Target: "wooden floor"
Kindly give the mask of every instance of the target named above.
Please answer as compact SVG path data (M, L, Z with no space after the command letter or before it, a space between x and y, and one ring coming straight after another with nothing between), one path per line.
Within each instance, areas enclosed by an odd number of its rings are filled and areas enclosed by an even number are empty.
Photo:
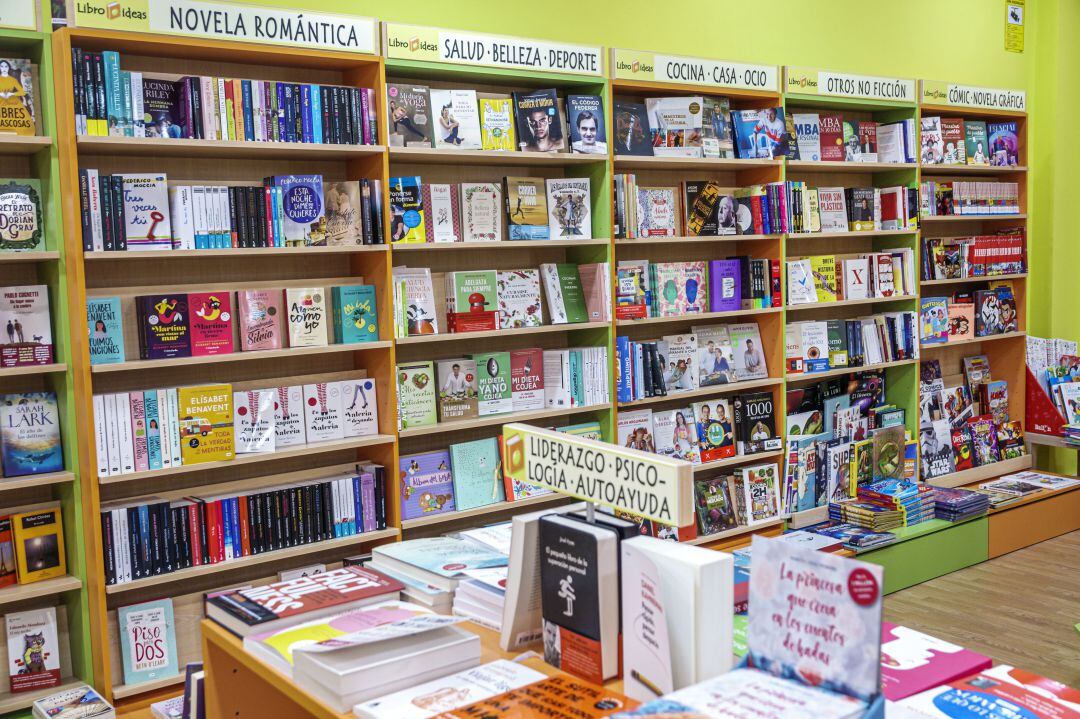
M998 662L1021 667L1075 687L1080 687L1080 635L1074 627L1080 620L1080 530L890 595L885 600L886 619L986 654Z

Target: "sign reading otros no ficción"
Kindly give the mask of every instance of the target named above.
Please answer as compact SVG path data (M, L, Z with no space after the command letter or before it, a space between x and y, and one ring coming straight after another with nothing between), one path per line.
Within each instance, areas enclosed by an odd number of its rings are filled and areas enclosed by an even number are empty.
M191 0L74 0L76 26L188 36L370 54L377 52L377 21L371 18L215 1Z
M1019 90L974 87L945 82L924 80L922 84L922 102L929 104L1011 111L1026 111L1026 92Z
M647 518L668 526L686 526L694 521L692 494L692 467L689 463L611 444L521 424L504 425L504 470L514 480L550 489L557 493Z
M551 42L543 40L492 35L429 27L384 23L385 55L388 59L396 59L520 69L575 75L601 77L603 73L603 55L600 47Z
M621 79L696 85L774 92L778 92L778 67L769 65L758 65L702 58L658 54L644 51L613 49L612 56L615 79Z
M787 67L786 72L786 92L797 94L826 96L844 98L880 100L914 104L916 99L915 81L911 79L859 75L811 69Z

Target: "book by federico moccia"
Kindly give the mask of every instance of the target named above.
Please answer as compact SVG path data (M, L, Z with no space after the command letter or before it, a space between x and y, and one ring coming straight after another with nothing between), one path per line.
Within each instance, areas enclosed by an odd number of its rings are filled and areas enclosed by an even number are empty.
M58 409L56 396L53 392L12 393L0 397L0 451L4 477L12 477L63 471L63 461Z
M123 661L124 683L131 685L175 675L179 672L172 600L167 598L119 608L117 620L119 624Z
M273 177L273 185L282 188L282 208L285 246L318 246L327 244L326 221L324 202L323 179L321 175L287 175Z
M167 177L163 174L122 174L121 178L123 199L124 232L128 251L153 250L171 250L173 242L168 193Z
M60 657L56 612L54 606L40 609L8 613L5 617L10 686L11 692L15 693L45 689L59 685L61 680Z
M44 285L31 285L0 288L0 321L6 325L6 338L0 337L0 362L4 368L27 365L49 364L53 362L53 343L52 339L48 287Z
M36 179L0 179L0 251L31 251L44 249L44 230L42 210L40 182Z
M0 114L0 134L12 134L26 136L37 135L36 107L34 89L34 71L32 63L28 59L0 58Z

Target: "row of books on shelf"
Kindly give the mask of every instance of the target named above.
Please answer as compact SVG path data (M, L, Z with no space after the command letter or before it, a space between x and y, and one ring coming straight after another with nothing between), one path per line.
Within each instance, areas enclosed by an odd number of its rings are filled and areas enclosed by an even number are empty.
M858 318L793 322L786 325L786 370L788 375L810 374L846 368L856 370L860 367L914 359L918 357L917 321L916 312L905 311L879 314Z
M703 537L742 527L753 528L781 517L779 475L780 471L777 463L742 466L734 470L732 474L715 476L694 481L694 498L697 535Z
M202 385L94 395L93 400L98 477L107 477L194 465L205 462L230 461L241 455L268 453L303 446L316 447L319 443L378 434L378 417L375 381L362 377L354 379L233 392L231 384Z
M610 265L606 262L577 265L569 263L543 263L536 269L452 271L444 274L440 284L428 268L399 266L392 268L395 336L399 338L424 335L456 333L524 328L610 320ZM436 310L439 299L443 300L445 313Z
M912 248L898 248L855 255L819 255L787 260L787 301L789 306L826 303L849 300L882 299L912 296L918 292L915 277L915 256Z
M377 144L377 110L374 91L369 88L187 75L178 79L157 73L123 70L120 54L114 51L92 52L72 48L73 100L77 134L85 136L120 136L270 142L367 145Z
M623 402L652 397L672 395L701 388L767 378L769 374L758 323L749 322L726 325L693 326L690 333L667 335L655 340L634 341L623 335L617 338L618 373L616 387L618 401Z
M24 585L67 575L62 511L58 503L44 503L5 510L0 517L0 556L3 560L0 564L0 588L16 584Z
M920 162L925 165L955 165L1016 166L1018 162L1018 143L1017 123L1013 121L988 123L982 120L967 119L955 117L925 116L920 118Z
M925 238L922 244L922 280L935 280L992 277L1003 274L1024 274L1027 270L1027 255L1026 234L1023 228L1013 228L996 234L965 237Z
M616 264L616 300L615 317L620 320L690 316L703 313L761 309L781 306L780 260L737 256L721 260L661 262L645 260L619 260Z
M195 250L200 249L363 245L384 244L382 187L379 181L363 179L356 181L324 181L323 175L283 175L264 178L262 186L170 184L165 173L105 175L94 169L80 169L80 199L83 251Z
M54 346L52 338L49 289L46 285L0 287L0 322L6 322L6 340L0 334L0 366L7 368L22 366L52 364L54 360Z
M926 181L919 184L919 206L922 217L953 216L973 216L978 217L1012 215L1021 213L1018 183L1012 182L980 181L957 181L944 182Z
M591 197L591 182L589 178L556 178L504 176L501 182L430 183L417 176L390 177L391 241L395 243L422 243L542 240L584 240L593 239Z
M922 345L941 344L1017 331L1019 327L1016 299L1010 281L1002 281L999 285L972 292L956 292L950 297L920 297L921 336Z
M383 466L362 462L355 470L324 478L261 488L257 491L219 495L195 495L176 501L121 502L102 505L101 518L105 583L118 585L193 567L223 563L287 548L386 529L386 480Z
M796 141L797 152L789 158L806 161L894 163L914 163L917 150L914 119L907 119L886 123L863 119L845 118L842 113L828 113L799 112L791 114L793 134Z
M920 449L923 477L927 479L1023 456L1027 453L1022 422L1010 416L1008 381L993 379L990 361L984 354L962 358L963 381L955 386L946 386L940 362L934 359L922 363L920 385Z
M581 347L549 350L536 348L475 353L463 357L440 360L399 363L396 368L399 430L433 426L440 422L546 409L588 407L610 403L607 347Z
M822 232L857 232L914 230L917 225L917 196L914 188L905 186L871 187L811 187L803 181L788 181L765 187L778 187L783 191L776 193L780 199L779 209L780 229L773 230L800 234ZM776 223L770 220L765 226L776 227Z
M87 321L92 365L125 362L124 313L136 315L140 359L151 360L223 355L251 351L373 342L379 339L375 287L370 285L331 286L329 303L325 287L247 290L236 290L236 304L231 291L146 295L134 296L132 307L117 297L87 299Z
M388 145L394 147L558 153L607 154L604 103L598 95L568 95L562 98L556 89L540 89L527 92L503 93L480 92L466 88L442 88L410 83L387 83Z
M614 153L618 156L639 156L707 158L772 159L788 156L797 158L798 150L791 127L786 123L783 107L740 110L731 110L730 98L721 96L644 97L644 102L616 100L613 113Z
M42 207L41 183L37 178L0 178L0 226L3 230L0 240L0 254L24 251L40 251L45 249L45 238L46 232ZM0 128L4 120L0 119Z
M56 394L51 391L0 394L0 462L4 478L22 477L32 475L60 472L64 470L63 446L60 428L60 417Z

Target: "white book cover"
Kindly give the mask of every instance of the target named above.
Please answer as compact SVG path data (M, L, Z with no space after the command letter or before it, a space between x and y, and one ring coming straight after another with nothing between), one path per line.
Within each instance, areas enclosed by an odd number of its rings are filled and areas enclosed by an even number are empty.
M700 96L646 98L646 111L648 116L649 128L653 136L653 156L670 156L699 158L703 156L702 139L702 130L704 99Z
M698 464L701 462L697 426L693 410L689 407L653 412L652 421L655 450L657 454Z
M63 649L59 644L55 607L45 607L39 609L7 613L4 618L7 635L7 652L9 668L10 688L13 693L44 689L59 685L61 680L60 657Z
M170 430L170 423L169 414L170 410L168 402L168 390L164 389L157 389L156 395L159 411L159 422L161 446L160 451L162 466L163 469L173 467L172 454L172 438Z
M121 174L125 226L124 230L128 251L151 250L172 250L173 238L171 227L167 179L165 174Z
M860 258L842 259L844 290L844 298L849 300L862 299L867 299L869 295L868 283L869 275L869 258Z
M248 453L262 453L275 451L275 416L274 407L276 400L276 392L272 389L233 392L235 450L237 454Z
M817 191L818 197L818 208L820 220L821 232L849 232L845 194L843 187L819 187Z
M617 437L619 446L632 448L652 452L657 451L653 435L653 412L648 409L639 409L619 413L617 420Z
M425 185L430 197L430 213L425 218L426 226L431 226L433 243L462 242L462 238L459 232L459 219L456 215L455 210L457 205L453 194L459 191L457 185L451 184L429 183Z
M173 249L195 249L195 229L193 209L192 187L188 185L170 186L168 190L173 236Z
M439 333L439 322L435 307L435 300L431 273L429 268L394 267L392 272L395 282L404 282L404 308L397 308L407 319L409 336ZM399 301L395 294L395 302Z
M367 377L353 380L345 380L338 382L341 399L343 427L343 436L347 438L373 435L378 433L378 422L377 393L375 381Z
M589 178L550 178L546 180L549 229L549 239L556 240L592 239L591 200L591 187Z
M125 392L112 395L116 414L118 431L120 466L119 474L127 474L135 471L134 438L129 395Z
M901 122L880 124L877 129L877 147L878 161L885 163L901 163L905 162L903 127Z
M169 388L167 392L169 412L169 421L170 447L172 454L172 463L174 467L182 466L182 449L180 437L179 422L179 405L178 392L176 388Z
M132 126L134 137L146 137L145 126L144 96L143 89L143 76L142 72L132 71L130 75L132 114L133 121Z
M768 377L768 369L763 351L763 345L758 324L752 321L744 323L733 324L728 327L734 361L735 376L737 380L744 380L763 379Z
M105 395L94 395L92 401L94 417L95 449L98 477L110 477L108 450L107 423L107 416L105 408Z
M571 407L570 369L569 350L543 350L544 391L545 403L547 407Z
M809 259L787 260L787 296L789 305L809 304L818 302L818 298L812 270L812 261Z
M325 288L318 287L310 288L286 288L285 295L288 317L289 347L299 347L327 346L329 342L327 308Z
M795 322L786 324L785 335L785 361L787 374L801 374L804 370L803 355L801 335L801 328L802 322Z
M828 324L824 321L807 321L800 324L800 342L802 353L804 372L814 372L827 371L829 367L828 334Z
M304 387L300 385L276 387L275 416L275 443L277 448L306 444L307 440L304 401Z
M217 139L215 103L214 98L213 78L206 76L199 77L200 83L200 89L203 101L202 104L202 120L205 139Z
M217 125L219 129L220 140L234 140L238 139L229 135L228 128L228 123L227 104L225 86L226 79L220 77L215 79L217 84L216 95L218 101L217 116L218 116Z
M98 169L86 169L87 176L93 248L94 251L104 251L102 223L101 192Z
M431 110L433 118L435 147L439 149L459 149L482 150L479 113L475 90L461 89L441 89L432 87L430 91Z
M460 183L461 224L463 241L502 241L503 202L501 186L496 183Z
M344 435L341 389L337 382L327 383L304 384L303 388L304 396L305 427L308 444L343 439Z
M549 314L549 320L551 324L564 324L569 323L565 305L562 298L562 286L559 279L558 265L554 263L541 263L540 272L544 285L544 293L546 297Z
M499 327L504 328L537 327L543 325L543 306L541 295L539 270L533 269L521 269L519 270L501 270L497 272L497 294L499 317Z
M666 366L662 368L665 385L669 393L694 390L698 388L698 374L695 370L695 363L698 351L698 343L696 335L692 334L665 335L662 340L667 343Z
M809 161L821 161L820 128L819 115L815 113L794 113L792 117L794 124L800 160Z

